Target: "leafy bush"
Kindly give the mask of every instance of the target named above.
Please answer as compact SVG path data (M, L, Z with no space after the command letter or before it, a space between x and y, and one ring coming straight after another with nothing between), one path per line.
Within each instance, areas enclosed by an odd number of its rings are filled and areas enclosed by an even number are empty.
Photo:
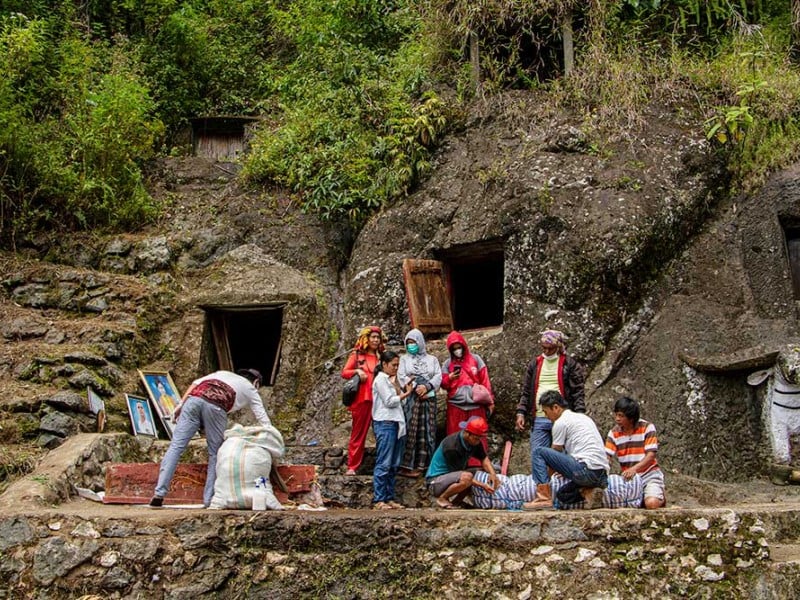
M12 15L0 24L0 114L0 188L2 208L0 227L4 237L52 226L71 229L94 226L133 225L153 215L155 209L143 187L139 162L152 156L154 143L163 130L161 123L152 117L153 105L145 86L122 47L112 49L94 45L73 37L53 39L45 22Z
M408 192L430 169L430 155L443 134L457 121L461 103L475 91L469 45L478 40L482 93L488 94L511 87L545 87L552 110L567 108L586 114L586 130L597 133L622 119L635 123L653 97L678 98L707 120L709 138L729 159L731 169L743 186L760 181L769 171L795 158L796 100L800 95L797 78L785 59L792 45L790 3L783 0L404 0L126 0L67 1L9 0L0 7L0 234L6 239L43 228L135 227L158 211L142 185L141 165L158 151L173 151L190 117L227 114L262 116L244 171L249 180L288 186L306 210L359 223L383 205ZM561 28L568 17L575 32L574 75L562 79Z
M786 60L786 51L789 41L788 29L767 27L755 30L745 30L734 36L712 63L705 64L694 62L694 71L699 88L708 100L706 127L707 139L726 155L729 169L736 183L744 189L751 189L761 184L769 173L800 159L800 149L797 142L800 125L796 106L800 93L800 75Z
M377 2L354 0L332 3L305 0L291 4L287 10L274 9L275 44L292 49L285 62L277 61L272 65L270 81L279 106L268 124L256 134L244 173L253 180L278 182L298 193L303 207L327 218L346 217L357 224L388 201L405 192L429 169L428 155L447 125L448 107L431 88L433 82L416 36L418 23L409 11Z

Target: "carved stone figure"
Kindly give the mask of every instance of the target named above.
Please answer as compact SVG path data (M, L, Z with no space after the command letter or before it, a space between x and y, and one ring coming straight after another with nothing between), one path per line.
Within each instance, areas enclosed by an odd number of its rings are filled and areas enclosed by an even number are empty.
M800 471L791 469L791 435L800 433L800 345L790 344L781 348L772 368L755 372L748 377L748 383L755 387L767 381L767 392L763 412L764 421L770 434L773 463L771 467L772 482L777 484L800 483Z

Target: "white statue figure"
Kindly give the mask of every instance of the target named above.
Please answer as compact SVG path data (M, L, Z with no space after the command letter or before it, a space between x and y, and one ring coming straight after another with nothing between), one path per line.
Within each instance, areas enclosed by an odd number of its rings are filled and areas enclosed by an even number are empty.
M753 386L757 386L767 380L767 393L763 411L763 417L770 433L773 463L771 471L773 482L778 484L793 483L800 483L800 471L793 471L790 465L791 459L791 435L800 433L800 345L788 345L781 349L772 368L755 372L748 377L748 383Z

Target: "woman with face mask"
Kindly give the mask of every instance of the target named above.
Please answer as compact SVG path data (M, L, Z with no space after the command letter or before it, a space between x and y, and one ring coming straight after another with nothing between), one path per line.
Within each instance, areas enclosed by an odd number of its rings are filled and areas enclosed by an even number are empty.
M412 329L404 336L406 353L401 356L397 376L398 382L403 390L410 381L414 384L414 390L405 406L407 426L406 445L399 474L408 477L418 477L427 469L436 447L436 392L440 387L442 379L441 367L436 357L427 353L424 335L417 329Z
M471 352L463 335L457 331L452 331L445 340L450 356L442 366L442 389L447 390L446 435L459 431L459 424L475 416L487 419L494 409L494 398L486 364L479 355ZM488 399L477 397L475 384L480 384L489 395ZM467 467L480 467L480 461L471 457ZM487 438L482 438L484 450L488 452Z
M540 343L541 353L528 364L522 388L521 397L516 409L516 428L519 432L524 430L526 418L530 419L531 426L530 435L531 457L535 448L541 446L548 447L552 446L552 422L544 416L538 402L544 392L552 390L559 392L566 401L570 410L577 413L585 413L584 371L580 364L572 357L566 354L566 336L559 330L546 330L540 333Z

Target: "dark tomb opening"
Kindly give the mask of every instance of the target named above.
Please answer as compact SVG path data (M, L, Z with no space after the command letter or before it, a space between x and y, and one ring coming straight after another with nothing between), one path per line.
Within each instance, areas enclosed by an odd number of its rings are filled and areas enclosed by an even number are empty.
M459 331L501 326L504 318L504 254L502 242L483 242L449 250L441 255L444 266L446 283L451 301L454 328Z
M800 301L800 227L787 228L784 229L789 266L792 278L794 297L795 301Z
M203 345L204 351L201 361L202 371L209 372L220 369L234 371L244 368L256 368L262 373L263 380L262 385L273 385L278 373L282 340L283 305L254 305L234 307L228 306L210 306L202 307L206 313L206 320Z

